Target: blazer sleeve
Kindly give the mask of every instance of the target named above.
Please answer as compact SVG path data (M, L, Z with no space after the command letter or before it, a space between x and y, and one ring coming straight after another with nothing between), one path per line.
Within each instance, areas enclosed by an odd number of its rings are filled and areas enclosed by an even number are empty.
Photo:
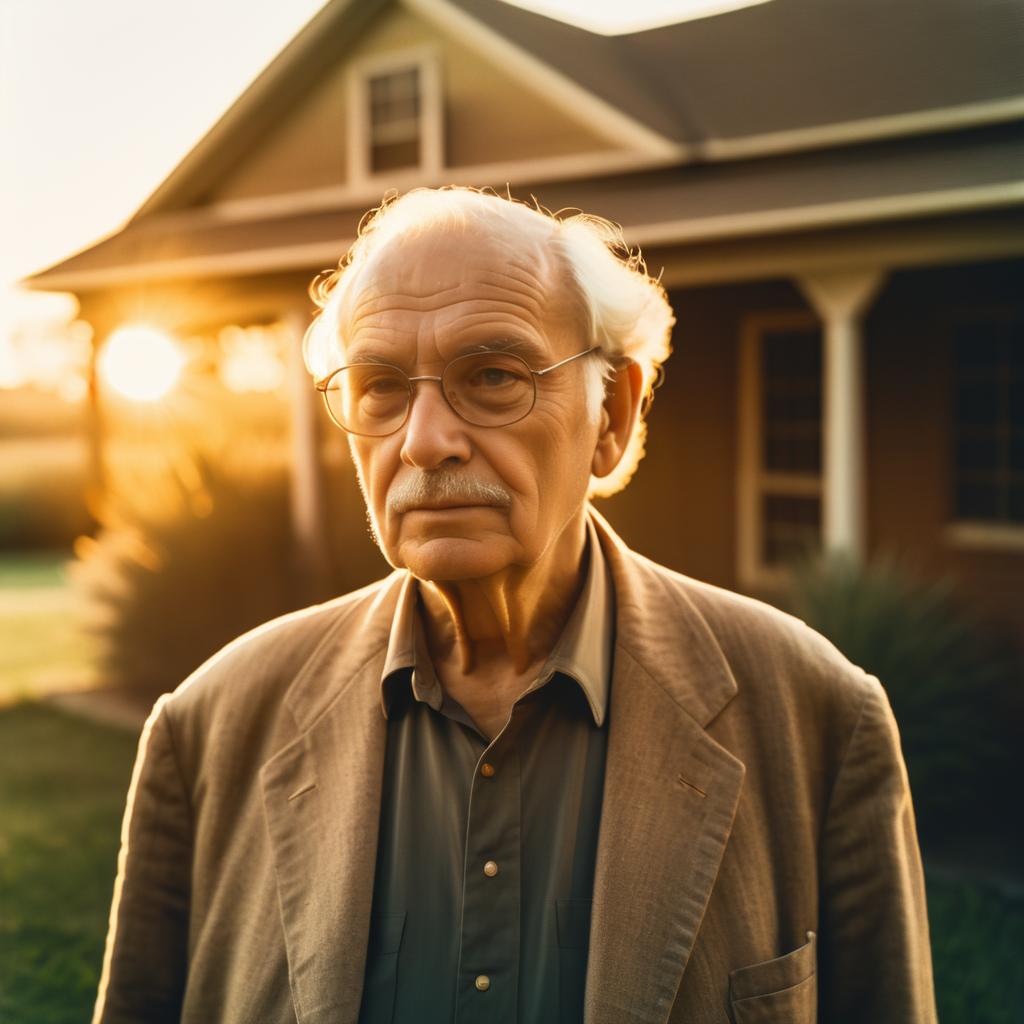
M157 702L143 729L127 799L103 967L92 1024L158 1024L179 1020L186 975L192 839L191 811L174 746L166 694Z
M819 1020L873 1024L934 1024L936 1018L925 888L908 777L902 754L897 725L886 693L876 677L867 676L869 687L848 743L831 794L824 827L820 877L822 921L818 945Z

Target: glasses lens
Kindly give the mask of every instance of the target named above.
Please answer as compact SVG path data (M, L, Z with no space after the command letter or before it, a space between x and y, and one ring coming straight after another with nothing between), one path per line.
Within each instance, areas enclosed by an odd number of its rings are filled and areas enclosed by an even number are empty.
M392 432L400 427L406 415L409 401L410 387L407 377L397 368L368 363L351 365L340 370L330 380L324 393L331 414L337 423L353 433L380 437Z
M524 417L532 408L535 398L534 377L527 364L517 356L505 353L472 353L453 360L444 371L443 385L446 397L455 411L470 423L487 426L507 425Z

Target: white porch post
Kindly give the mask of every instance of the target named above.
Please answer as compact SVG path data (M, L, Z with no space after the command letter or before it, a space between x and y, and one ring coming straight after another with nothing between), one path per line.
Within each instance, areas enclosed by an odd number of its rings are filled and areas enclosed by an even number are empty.
M311 316L306 310L293 310L286 318L290 340L288 350L288 379L290 399L290 507L296 567L308 596L320 599L326 592L327 573L326 531L322 473L319 458L318 431L318 403L311 376L303 363L301 341Z
M866 540L865 515L865 435L862 318L884 280L886 272L878 267L849 272L803 275L796 280L824 324L823 410L823 543L828 552L843 551L860 561L865 554Z

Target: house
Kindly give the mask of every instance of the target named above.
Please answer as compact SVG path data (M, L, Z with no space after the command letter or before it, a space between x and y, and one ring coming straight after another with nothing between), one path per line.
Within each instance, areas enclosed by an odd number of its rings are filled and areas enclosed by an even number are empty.
M787 557L808 542L861 557L893 548L910 553L928 573L952 573L984 614L1024 626L1024 7L1001 0L933 0L927 5L865 0L779 0L624 36L605 37L493 0L332 0L283 51L120 232L32 278L34 288L74 291L99 341L131 312L174 309L172 328L285 322L298 340L311 313L306 288L315 272L334 265L355 236L361 216L389 189L450 182L510 190L552 208L577 207L617 220L667 286L679 319L666 378L653 406L648 454L630 488L603 507L630 543L664 564L728 587L769 596L783 581ZM322 449L342 442L328 434L295 345L293 349L293 511L297 538L311 552L322 533Z

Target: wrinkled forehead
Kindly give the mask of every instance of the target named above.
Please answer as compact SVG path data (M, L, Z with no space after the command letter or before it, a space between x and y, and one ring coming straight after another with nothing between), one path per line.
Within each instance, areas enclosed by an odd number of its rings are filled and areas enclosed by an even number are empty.
M435 224L392 236L373 251L359 268L347 289L338 320L344 331L366 310L379 304L412 305L423 308L471 293L476 297L500 303L505 292L530 297L543 315L554 309L564 309L568 291L566 272L551 245L552 231L542 225L468 219L463 222Z

